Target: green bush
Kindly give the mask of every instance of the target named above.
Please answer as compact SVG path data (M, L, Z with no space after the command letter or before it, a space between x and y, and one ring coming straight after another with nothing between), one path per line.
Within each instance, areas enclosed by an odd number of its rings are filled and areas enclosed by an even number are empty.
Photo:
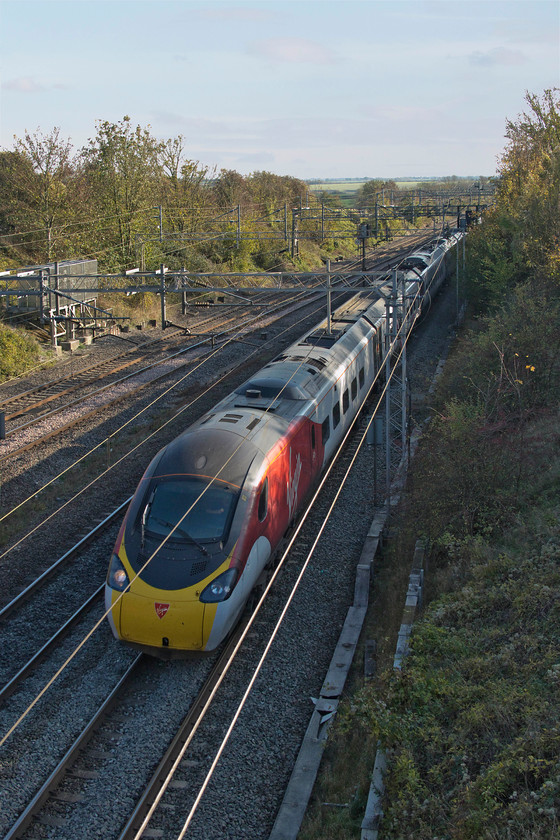
M413 631L412 648L403 672L387 676L385 702L379 702L379 687L364 690L360 710L370 709L371 728L390 752L383 836L387 838L478 840L482 838L552 838L558 829L560 793L560 730L558 726L560 675L560 663L556 643L560 629L560 531L556 506L554 526L546 528L541 520L538 534L518 535L517 550L498 554L493 548L476 554L467 585L434 603Z
M39 357L39 345L35 338L22 330L0 325L0 378L5 379L22 374L37 364Z

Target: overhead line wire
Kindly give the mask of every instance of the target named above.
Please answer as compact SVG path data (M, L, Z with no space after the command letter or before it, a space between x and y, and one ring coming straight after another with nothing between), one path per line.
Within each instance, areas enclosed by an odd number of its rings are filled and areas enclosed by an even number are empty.
M296 538L300 532L312 506L315 502L333 468L344 445L357 422L360 412L358 412L342 441L335 456L328 466L319 485L305 511L255 609L236 644L229 662L225 665L202 710L172 766L164 783L160 788L144 820L134 836L134 840L139 840L146 828L165 791L166 787L183 758L228 671L235 657L253 624L266 596L274 583ZM371 424L385 394L396 369L395 364L378 400L376 407L355 453L332 502L285 605L268 641L251 679L192 807L177 840L182 840L189 826L242 710L282 623L295 594L346 481ZM380 365L366 396L367 399L383 370L384 366ZM404 320L387 352L391 352L394 347L404 324ZM405 349L403 345L397 359L397 363Z
M2 746L10 736L19 726L28 715L41 698L58 678L111 612L114 607L122 599L132 583L136 580L171 537L194 507L225 468L249 436L249 430L229 457L204 489L169 533L162 541L158 547L133 577L129 582L128 586L120 593L112 604L103 614L70 655L50 679L27 707L16 721L0 740L0 746ZM359 416L359 410L355 418L345 436L335 456L327 468L319 487L313 497L313 503L316 498L320 489L322 488L336 461L341 448L346 441ZM306 363L309 356L313 349L312 345L305 358L300 363L293 373L289 380L283 385L282 390L284 390L300 368ZM403 321L396 334L391 344L387 349L387 353L391 353L404 326L405 320L403 317ZM368 396L384 368L380 365L375 375L371 386L368 392ZM269 415L266 422L273 416L269 414L269 409L277 397L272 398L264 413ZM384 394L393 375L395 369L394 366L390 374L389 379L384 388L383 392ZM173 419L181 414L186 407L163 425L162 428ZM277 568L270 583L274 580L280 567ZM301 528L300 526L292 539L290 546ZM221 683L222 678L219 680L213 695ZM255 615L259 608L262 601L259 601ZM414 299L414 300L419 296L419 289ZM413 324L416 322L418 315L416 315ZM412 331L412 326L408 334L409 336ZM403 351L401 347L399 358ZM307 515L307 511L304 518L302 525ZM270 584L265 591L268 592ZM226 668L223 675L224 676L228 668ZM252 618L248 624L252 624ZM154 432L149 437L153 437ZM192 734L196 731L196 726ZM58 509L61 510L65 505ZM235 653L238 648L236 645ZM244 638L245 634L240 638Z
M145 407L108 436L29 496L17 505L0 517L0 523L17 511L60 478L108 442L169 393L180 385L191 376L203 365L209 361L243 333L243 327L237 333L209 354L177 382L172 385ZM228 372L224 374L196 397L187 405L183 407L146 438L85 486L6 551L0 555L1 560L72 502L101 478L121 463L131 454L160 432L228 376ZM259 351L255 349L245 358L248 359ZM295 324L291 324L284 332L292 328Z
M0 740L1 747L28 715L37 703L66 668L111 612L114 607L124 596L130 586L142 573L171 537L194 507L221 473L250 435L248 430L245 437L241 438L240 442L212 479L165 538L129 582L128 586L118 595L116 599L76 647L23 712L20 716ZM283 391L300 368L306 362L302 361L282 389ZM269 414L268 409L278 397L274 397L271 401L265 413L268 414L267 423L273 415ZM310 347L308 356L314 348ZM174 416L179 415L181 411Z

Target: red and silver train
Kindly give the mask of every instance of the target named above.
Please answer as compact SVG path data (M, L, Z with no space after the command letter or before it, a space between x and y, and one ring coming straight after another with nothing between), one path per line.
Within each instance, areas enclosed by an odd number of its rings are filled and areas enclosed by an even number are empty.
M224 640L238 619L285 532L362 405L382 364L386 327L385 303L381 298L372 303L357 296L332 318L330 332L323 321L161 450L150 463L132 499L116 541L107 578L105 602L114 637L165 659L189 651L212 651ZM411 255L404 265L406 296L411 305L406 331L429 295L433 296L445 278L448 251L454 240L437 240L431 249ZM380 288L388 294L390 285Z

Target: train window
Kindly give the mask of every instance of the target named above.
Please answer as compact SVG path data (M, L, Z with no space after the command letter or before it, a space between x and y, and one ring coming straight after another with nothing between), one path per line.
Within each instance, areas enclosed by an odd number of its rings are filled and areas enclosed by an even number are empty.
M359 384L360 388L364 388L365 378L365 374L363 366L359 371Z
M312 448L314 451L316 444L315 431L315 427L313 424L311 427L311 442Z
M347 413L349 406L349 394L348 389L346 389L343 394L343 399L342 403L343 413Z
M357 380L358 379L354 378L351 383L351 388L352 400L355 400L357 395L357 389L358 391L357 384Z
M217 482L208 486L206 481L193 478L186 479L167 479L156 482L142 513L142 525L145 535L158 539L166 538L173 541L201 543L220 540L227 534L239 492L224 483Z
M322 423L322 439L323 445L327 441L330 435L330 421L328 416Z
M268 478L266 478L262 486L259 497L258 506L258 519L262 522L266 518L268 507Z
M340 422L341 415L339 402L337 402L333 408L332 416L333 418L333 428L337 428Z

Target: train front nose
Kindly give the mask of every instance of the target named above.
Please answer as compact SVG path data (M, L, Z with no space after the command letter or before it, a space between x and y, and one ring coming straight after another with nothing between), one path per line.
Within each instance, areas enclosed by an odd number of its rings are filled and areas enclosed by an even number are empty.
M209 617L205 615L208 606L195 599L165 598L149 597L128 591L124 596L120 614L120 635L123 640L148 647L175 650L203 650L205 643L205 622Z

